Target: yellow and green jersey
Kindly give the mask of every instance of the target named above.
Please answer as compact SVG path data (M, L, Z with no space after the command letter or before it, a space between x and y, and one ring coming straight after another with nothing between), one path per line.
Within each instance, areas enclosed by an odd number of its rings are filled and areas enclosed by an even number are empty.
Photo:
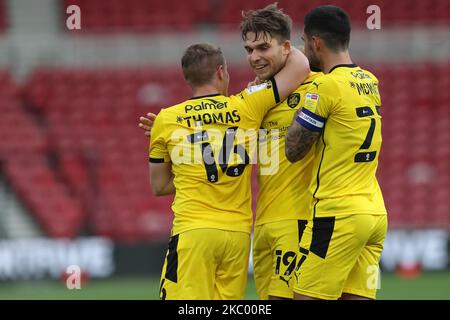
M308 188L311 178L313 164L314 150L310 151L304 159L294 164L288 161L285 155L285 136L296 111L301 107L310 83L323 73L311 73L309 77L286 99L268 112L263 120L259 139L258 162L258 180L260 189L257 197L255 226L277 221L295 219L307 219L310 215L309 205L310 201L310 194Z
M378 80L374 75L353 64L335 66L330 72L317 78L309 85L304 101L302 111L296 119L298 123L313 131L322 132L315 147L314 165L310 187L310 192L312 196L311 209L315 217L319 217L354 214L386 214L384 202L380 188L376 178L376 173L382 140L381 133L381 101L378 88Z
M251 232L252 223L251 192L251 159L256 150L258 131L265 114L280 101L275 81L271 80L265 83L247 88L239 94L231 96L215 95L194 98L161 111L156 118L151 134L149 161L154 163L171 161L176 193L172 208L174 215L172 235L199 228L214 228L233 231Z

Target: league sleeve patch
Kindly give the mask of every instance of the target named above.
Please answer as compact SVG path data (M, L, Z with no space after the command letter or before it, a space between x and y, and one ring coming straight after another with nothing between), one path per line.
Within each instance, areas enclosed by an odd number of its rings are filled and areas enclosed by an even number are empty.
M260 91L266 88L269 85L266 83L261 83L263 84L255 85L251 86L246 89L246 90L248 94L252 94L256 92Z
M316 110L317 104L319 100L319 95L314 93L310 93L308 92L305 97L305 100L304 107L314 112Z
M304 109L302 109L302 110L296 119L297 123L298 123L303 126L312 131L319 132L321 132L324 126L325 120L325 119L315 114L308 110Z

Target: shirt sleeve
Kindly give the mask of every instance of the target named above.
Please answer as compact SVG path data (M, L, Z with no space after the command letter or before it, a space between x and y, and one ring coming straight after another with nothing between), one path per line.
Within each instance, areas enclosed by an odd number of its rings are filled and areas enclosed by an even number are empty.
M149 163L159 163L170 162L170 156L167 148L167 144L164 137L164 122L162 112L158 115L155 120L151 132L150 144L149 149Z
M267 112L272 108L276 106L280 101L279 95L275 79L271 79L261 84L252 86L247 88L242 91L239 95L245 102L248 107L248 111L252 119L257 119L262 120Z
M325 124L326 119L332 114L335 106L338 93L336 85L328 79L318 78L310 84L307 89L301 111L296 118L297 123L310 130L310 131L321 132Z

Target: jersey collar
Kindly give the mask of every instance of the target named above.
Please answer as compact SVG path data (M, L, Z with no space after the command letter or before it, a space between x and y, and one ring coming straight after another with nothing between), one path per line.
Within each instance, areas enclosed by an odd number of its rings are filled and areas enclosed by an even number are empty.
M328 73L330 73L335 69L341 67L343 67L354 68L359 66L355 64L339 64L337 65L336 65L331 69L330 70Z
M189 100L191 100L203 98L218 96L222 95L218 93L214 94L212 94L201 96L195 96L190 98Z

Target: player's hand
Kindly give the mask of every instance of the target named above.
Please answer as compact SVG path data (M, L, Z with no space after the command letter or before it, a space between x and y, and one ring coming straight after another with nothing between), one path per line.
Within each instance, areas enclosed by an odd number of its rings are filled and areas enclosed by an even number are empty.
M250 86L258 85L264 82L262 81L257 77L254 77L256 78L252 81L248 83L247 87L252 87Z
M139 118L139 122L138 126L145 131L145 135L149 137L150 137L151 128L152 128L156 115L152 113L147 113L146 117L142 116Z

